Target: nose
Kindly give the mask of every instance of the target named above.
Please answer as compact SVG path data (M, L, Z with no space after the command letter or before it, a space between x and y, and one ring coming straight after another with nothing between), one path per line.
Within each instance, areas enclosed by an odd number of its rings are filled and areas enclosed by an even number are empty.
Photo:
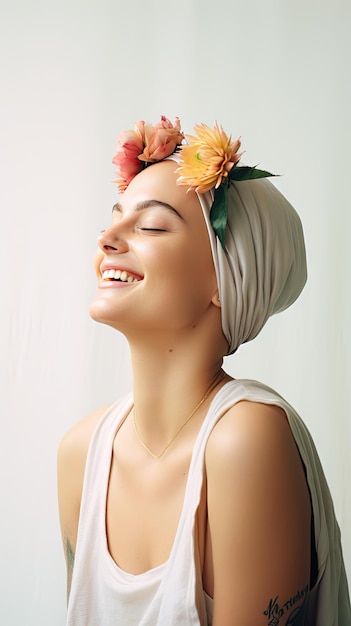
M102 231L98 239L98 243L99 247L104 253L108 252L123 253L128 250L128 245L125 239L123 239L119 233L119 229L114 226L112 226L107 229Z

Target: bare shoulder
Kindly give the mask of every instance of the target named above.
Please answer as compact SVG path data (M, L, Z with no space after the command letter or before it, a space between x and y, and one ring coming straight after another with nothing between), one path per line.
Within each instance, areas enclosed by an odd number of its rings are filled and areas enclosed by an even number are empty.
M73 426L63 437L59 445L58 452L58 476L59 498L59 504L64 507L66 493L74 494L80 504L80 496L83 480L86 458L91 438L98 422L109 406L104 406L86 417Z
M58 459L63 461L75 458L80 459L85 461L86 454L89 447L91 437L95 429L98 422L104 413L109 409L110 405L103 406L78 422L66 432L60 442L58 450Z
M66 554L74 551L76 542L80 505L86 458L91 437L100 418L109 407L105 406L94 412L80 421L67 432L62 439L59 445L57 463L58 495L61 530Z
M249 401L241 401L228 410L217 423L209 438L206 451L206 467L209 489L209 499L214 498L216 505L221 506L221 498L228 501L228 496L235 494L236 503L241 502L245 508L251 507L254 515L266 514L268 521L277 506L281 515L288 510L291 520L298 511L308 513L310 504L305 474L300 455L284 410L277 406ZM215 495L211 493L211 485L214 485Z
M266 454L270 448L274 448L274 455L278 454L280 450L287 453L290 448L296 455L296 447L285 412L279 406L244 400L236 404L228 410L216 424L209 439L207 449L207 460L210 464L212 460L218 461L218 456L225 462L233 458L233 451L237 459L240 451L244 453L247 460L247 454L256 458L262 454Z
M274 617L272 605L276 603L274 610L285 611L287 620L297 611L302 621L291 622L302 626L308 592L310 572L310 529L311 515L309 494L302 462L285 413L280 407L243 400L227 411L215 426L208 441L206 456L208 521L208 543L211 547L211 565L206 572L207 593L214 594L214 624L253 623L266 626L267 616ZM232 588L241 588L240 599L233 597ZM290 598L297 598L295 605L289 604Z

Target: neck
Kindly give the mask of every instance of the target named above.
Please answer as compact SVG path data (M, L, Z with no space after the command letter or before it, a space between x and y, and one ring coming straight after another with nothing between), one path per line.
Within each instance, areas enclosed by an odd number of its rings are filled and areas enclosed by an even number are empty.
M140 443L149 454L156 460L160 459L167 451L175 441L178 436L181 432L210 396L212 392L216 387L225 377L225 373L221 370L219 370L214 377L201 399L186 417L177 429L171 439L169 439L165 446L156 454L149 448L141 437L137 426L136 415L136 408L133 409L134 427L136 435Z
M210 350L208 345L200 344L189 346L188 342L181 343L178 338L172 349L168 340L163 346L162 342L159 337L157 342L130 342L133 376L134 403L139 434L151 449L159 450L163 448L174 435L187 417L202 399L213 382L220 382L222 359L215 349ZM205 401L197 413L201 416L201 410L205 408Z

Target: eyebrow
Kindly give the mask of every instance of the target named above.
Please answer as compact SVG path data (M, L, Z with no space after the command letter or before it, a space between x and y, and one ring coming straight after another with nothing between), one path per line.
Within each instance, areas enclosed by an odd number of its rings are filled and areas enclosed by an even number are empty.
M171 212L177 215L180 219L184 221L183 216L171 205L165 202L160 201L155 199L152 199L139 202L135 205L135 211L137 212L145 210L152 207L159 207ZM118 212L123 213L123 209L121 204L118 201L112 208L112 212Z

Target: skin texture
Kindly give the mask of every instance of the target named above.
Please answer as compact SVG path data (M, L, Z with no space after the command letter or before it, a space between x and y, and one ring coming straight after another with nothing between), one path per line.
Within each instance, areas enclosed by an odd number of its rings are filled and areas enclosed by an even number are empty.
M129 343L133 370L133 390L139 433L146 445L156 454L163 450L219 372L227 346L221 330L220 305L207 231L196 195L176 186L175 163L163 162L146 169L133 180L112 215L112 225L101 235L95 263L99 289L89 311L93 318L124 333ZM197 536L204 590L213 598L213 626L303 626L310 575L310 501L302 464L284 412L279 408L251 402L240 402L224 414L211 433L206 450L203 490L197 516ZM109 552L122 569L137 575L166 561L172 546L182 505L193 445L214 394L228 380L226 376L190 420L161 459L156 460L149 455L136 436L131 415L127 416L114 441L107 501L106 523ZM85 460L91 435L105 407L74 426L61 442L58 459L60 517L67 564L69 590L74 557ZM101 281L102 272L105 267L121 268L139 280L128 285Z

